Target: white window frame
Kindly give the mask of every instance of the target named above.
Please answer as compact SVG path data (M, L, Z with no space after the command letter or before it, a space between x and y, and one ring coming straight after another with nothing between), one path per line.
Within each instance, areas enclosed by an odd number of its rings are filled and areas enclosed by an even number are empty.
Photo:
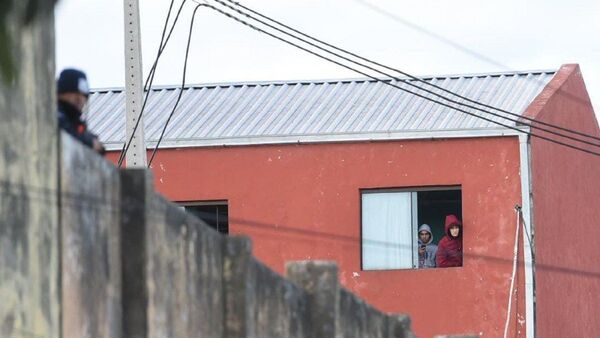
M363 271L392 270L418 269L418 238L417 234L419 225L418 222L418 193L424 191L437 191L462 190L462 186L437 186L435 187L407 188L405 189L361 189L360 193L361 201L361 268ZM369 247L364 243L370 239L364 237L365 229L364 200L364 196L370 194L398 194L396 193L409 194L411 203L410 209L411 211L409 216L411 224L411 229L410 244L412 252L412 261L410 266L384 267L377 267L373 268L365 267L365 248ZM400 242L398 245L402 245Z

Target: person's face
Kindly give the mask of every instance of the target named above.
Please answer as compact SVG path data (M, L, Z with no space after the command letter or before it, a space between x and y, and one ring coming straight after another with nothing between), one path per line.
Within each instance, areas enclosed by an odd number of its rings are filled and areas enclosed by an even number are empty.
M450 230L450 235L453 237L458 237L460 232L460 229L458 225L452 225L449 230Z
M81 93L71 92L67 92L69 93L63 93L59 95L59 98L63 100L68 102L74 106L80 111L84 111L83 110L87 102L88 98L87 96Z
M75 103L77 107L80 111L83 111L88 99L88 97L83 94L79 93L76 93L75 96Z
M428 243L430 241L431 235L429 232L425 231L420 231L419 234L419 239L420 239L422 243Z

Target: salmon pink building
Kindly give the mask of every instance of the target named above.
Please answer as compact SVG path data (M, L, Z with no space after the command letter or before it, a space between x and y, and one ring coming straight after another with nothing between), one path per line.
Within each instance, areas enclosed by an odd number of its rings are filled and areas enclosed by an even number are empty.
M383 311L411 314L413 329L420 338L445 333L468 333L491 337L545 337L594 337L600 330L600 257L600 156L600 147L576 142L532 127L544 122L600 138L599 128L578 65L565 65L556 71L549 71L427 77L423 80L498 109L495 115L439 99L440 89L428 88L436 94L421 92L411 85L427 86L414 80L383 80L451 105L447 107L373 80L348 80L240 83L187 86L152 165L157 190L201 217L218 231L251 236L255 255L276 271L283 272L287 261L313 259L337 261L342 285ZM444 234L444 218L451 213L462 221L463 266L448 268L418 268L417 228L428 223L436 244ZM124 95L122 89L102 89L91 94L89 125L106 144L111 161L116 159L124 141ZM153 88L144 117L148 148L153 149L180 90L176 87ZM590 152L585 152L550 142L537 136L565 142ZM578 136L598 145L600 140Z

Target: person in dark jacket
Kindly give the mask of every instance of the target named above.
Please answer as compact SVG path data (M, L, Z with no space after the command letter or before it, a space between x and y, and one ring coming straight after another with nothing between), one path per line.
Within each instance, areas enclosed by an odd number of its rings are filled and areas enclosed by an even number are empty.
M438 244L438 248L436 258L437 267L458 267L462 266L463 259L462 236L462 222L454 215L447 215L445 219L445 235Z
M82 112L87 102L89 94L89 88L86 75L82 71L75 69L64 69L60 74L57 81L58 115L58 121L59 127L80 141L100 154L104 154L105 150L97 135L89 131L85 122L82 118Z

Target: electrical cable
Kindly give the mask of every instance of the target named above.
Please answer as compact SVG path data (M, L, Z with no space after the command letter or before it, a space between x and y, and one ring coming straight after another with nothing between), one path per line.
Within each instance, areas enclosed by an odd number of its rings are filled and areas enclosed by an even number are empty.
M380 14L411 28L412 29L448 45L464 53L499 68L509 68L504 65L494 60L467 47L465 47L443 36L432 31L430 31L414 23L393 14L364 0L353 0L356 2Z
M532 287L533 299L532 301L534 305L533 306L535 309L536 289L536 271L540 266L536 263L535 250L533 242L528 230L528 224L523 215L523 213L521 210L520 214L523 225L524 232L526 236L529 246L531 258L531 271ZM535 323L536 319L535 311L533 311L533 323ZM531 229L531 230L533 234L533 229Z
M144 99L130 138L127 142L123 144L123 148L119 157L118 166L120 168L128 150L131 142L134 136L144 112L154 78L155 73L158 62L170 38L178 20L181 12L187 0L183 0L172 24L166 39L165 40L165 35L174 2L174 0L171 0L171 3L167 15L161 36L161 39L155 60L147 77L144 85L144 89L146 92Z
M162 32L158 50L154 63L146 79L144 86L144 90L147 91L142 106L132 133L131 137L128 141L124 143L121 153L118 160L118 167L120 168L127 152L130 144L134 136L145 107L149 87L151 87L154 77L155 69L159 58L161 53L169 20L172 10L174 4L174 0L171 0L170 4L165 21ZM184 2L186 1L184 0L181 5L180 12ZM174 26L173 24L171 31L171 33Z
M376 62L330 44L306 34L231 0L227 1L292 31L334 49L381 67L397 72L414 80L428 85L441 90L469 102L527 120L554 128L590 138L600 140L600 138L558 126L517 114L479 102L436 85L397 69ZM400 82L405 83L426 92L450 102L494 115L516 123L520 123L535 129L537 129L562 137L594 146L600 146L600 145L558 133L544 128L529 124L487 111L450 99L446 97L380 71L332 52L268 24L226 4L219 0L215 1L245 16L261 23L269 27L317 48L336 56L361 66L392 78ZM131 137L129 142L125 143L118 162L119 168L124 159L134 134L137 128L145 107L150 89L146 87L150 78L150 88L155 74L155 69L161 54L166 44L163 45L164 36L173 4L172 0L164 27L159 50L155 61L143 89L147 90L143 104ZM589 151L531 133L529 135L572 148L594 154L598 154ZM167 38L167 43L169 39L185 2L184 0L181 5ZM251 26L249 23L241 22L264 33L266 32ZM214 7L206 4L202 4L212 9L218 10ZM161 134L158 144L160 144L163 134ZM152 157L154 157L156 151L155 147ZM507 127L504 124L496 123L496 124ZM307 50L302 49L313 54L319 56ZM223 12L220 14L230 15ZM335 63L344 67L345 66L335 62ZM480 116L469 114L481 118ZM494 121L487 120L490 122L495 123ZM270 34L272 37L279 38ZM360 72L358 73L369 76ZM523 132L519 128L518 131ZM180 95L177 102L179 102Z
M77 208L77 210L91 210L95 212L108 213L115 215L121 215L123 208L144 208L146 202L136 199L125 199L112 197L101 192L93 194L89 193L79 193L15 182L0 179L0 196L4 199L16 201L23 203L37 203L41 206L57 203L58 194L63 202L62 209ZM279 224L266 223L242 218L228 217L229 223L234 223L238 226L271 231L293 235L315 238L359 245L361 241L380 246L398 246L397 243L366 239L356 236L301 228ZM600 272L576 269L569 267L541 264L535 264L536 270L579 276L587 278L600 280ZM464 252L464 258L483 259L491 263L510 264L512 260L498 257ZM147 218L164 222L164 213L149 208Z
M174 0L171 0L171 2L168 10L166 19L164 24L158 51L157 56L153 65L146 79L144 86L145 92L148 88L148 84L153 82L155 66L157 62L164 39L169 20L172 10L174 4ZM132 140L135 134L135 130L137 130L138 123L136 123L134 127L134 131L130 140L124 143L119 158L117 162L120 169L124 157L128 149L128 145ZM137 119L138 122L145 106L145 99Z
M191 19L186 50L184 61L182 81L179 94L176 101L174 106L166 121L156 145L154 149L151 157L148 163L148 168L150 168L152 162L155 156L170 121L176 110L181 98L184 91L188 60L191 41L193 30L194 21L197 11L200 7L209 6L206 4L198 4L194 10Z
M521 217L521 221L523 224L524 233L527 239L529 246L532 259L532 262L535 263L535 254L533 244L531 237L527 228L527 223L524 218L521 205L520 207L519 205L517 209L519 212Z
M424 80L398 69L387 66L363 57L325 42L297 30L280 22L270 18L231 0L225 0L248 11L277 24L287 29L333 49L375 65L401 74L415 81L420 82L464 100L483 107L501 112L519 118L513 119L451 99L405 80L394 77L394 76L335 53L282 30L237 9L225 3L221 0L214 0L217 2L249 18L289 36L335 56L343 59L401 82L453 103L493 115L516 123L520 123L531 128L537 129L562 137L590 145L600 147L600 144L591 142L574 137L566 135L527 123L518 119L523 119L531 121L557 129L600 141L600 137L593 136L566 128L541 121L489 105L474 100L437 85Z
M516 214L517 218L516 227L515 239L513 253L513 261L511 281L510 285L508 301L506 320L504 331L504 338L508 338L508 329L510 321L510 316L512 303L516 272L517 272L518 247L518 241L521 223L521 210L516 208Z
M212 5L205 4L205 6L212 9L229 18L239 22L251 28L295 47L325 60L370 78L375 81L391 86L426 100L466 114L515 131L522 133L560 145L594 155L600 156L600 153L585 149L540 135L525 131L516 127L492 120L465 110L425 96L393 84L388 81L383 80L322 55L301 46L295 43L275 35L266 31Z
M340 48L297 30L291 27L240 4L232 0L225 0L231 3L263 18L294 32L326 46L378 66L396 72L412 79L448 93L467 101L491 109L522 119L528 120L534 122L561 130L597 140L600 140L600 137L576 131L556 125L537 120L533 118L510 112L506 110L482 103L459 94L437 85L431 83L403 71L377 62L361 56L344 49ZM247 14L236 10L241 14L251 18L253 18ZM223 3L218 0L214 0L220 3Z
M508 66L504 65L499 62L494 60L467 47L461 45L441 35L426 29L414 23L389 12L384 9L364 0L353 0L356 2L392 20L400 23L420 33L427 35L452 47L479 60L500 68L511 70ZM563 91L562 94L573 101L585 104L589 104L589 101L575 95ZM534 79L532 80L543 85L541 81Z
M534 260L534 248L533 246L531 237L527 228L526 225L525 221L523 219L524 225L524 229L526 236L527 239L530 247L531 248L532 260Z

